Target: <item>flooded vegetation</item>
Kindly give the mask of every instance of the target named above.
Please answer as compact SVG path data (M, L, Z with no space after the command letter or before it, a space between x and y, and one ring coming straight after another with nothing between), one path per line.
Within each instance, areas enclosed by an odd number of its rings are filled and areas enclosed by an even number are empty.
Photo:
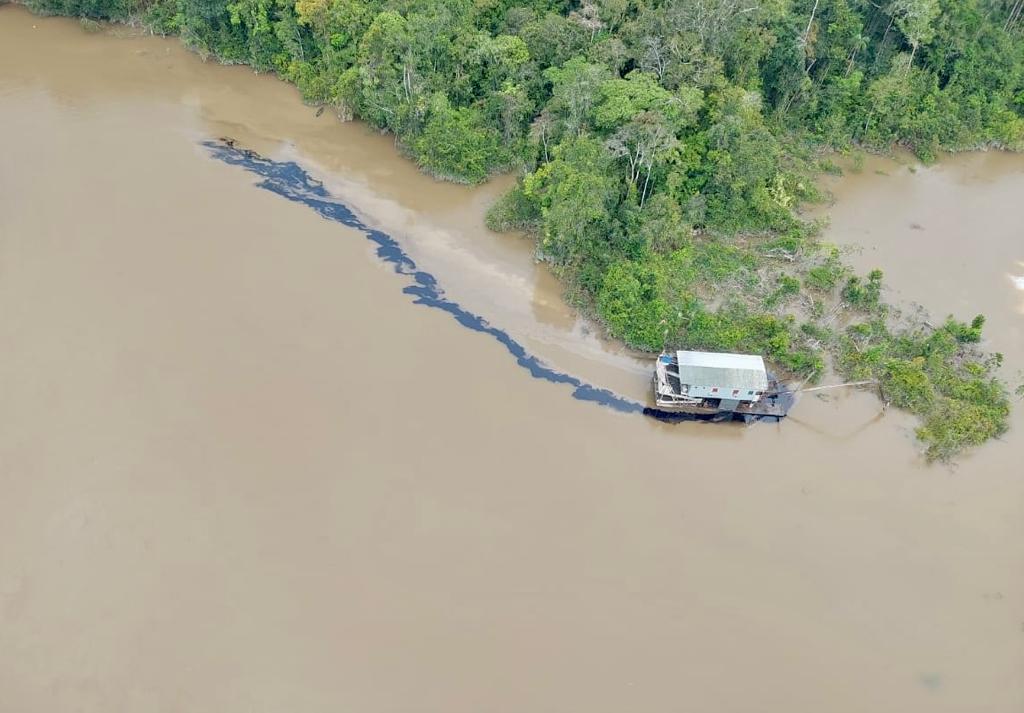
M486 231L484 212L509 186L507 179L472 188L434 182L396 152L391 139L304 106L290 86L244 68L205 63L172 40L83 30L76 21L40 18L8 5L0 10L0 417L0 691L16 710L163 708L187 711L366 710L677 710L849 711L1018 711L1024 703L1024 560L1021 408L1011 411L1009 432L947 465L928 465L915 444L916 419L857 389L802 396L781 424L668 424L569 397L578 386L531 378L511 343L549 370L642 404L650 399L650 361L606 341L571 308L526 239ZM930 167L879 159L822 185L835 199L823 238L861 275L883 268L882 298L916 320L915 300L941 329L946 314L987 316L979 349L1004 355L998 372L1013 388L1024 365L1020 229L1005 211L1024 190L1024 164L1018 156L991 153L951 156ZM267 161L265 172L219 161L207 143L226 135ZM266 173L282 166L293 172L268 187ZM459 307L425 310L423 297Z
M295 84L305 100L395 135L396 145L431 176L477 184L498 171L521 170L522 178L488 213L491 228L520 228L535 237L538 252L565 284L572 301L614 338L645 352L682 349L761 354L791 377L815 381L832 366L852 381L877 380L886 402L915 413L924 421L917 434L930 458L947 460L1006 431L1009 408L1007 387L994 375L999 359L978 349L984 316L971 314L934 326L896 321L880 298L882 271L859 277L816 240L816 230L794 211L801 203L816 198L815 173L828 165L821 153L856 145L885 150L902 144L926 159L943 150L985 147L1024 148L1024 28L1019 1L971 0L942 5L932 0L900 0L887 5L841 0L750 5L720 0L709 3L521 0L496 4L471 0L417 0L396 4L375 0L282 0L277 3L171 0L26 0L38 12L79 16L92 28L97 18L134 23L158 34L175 35L204 58L270 71Z

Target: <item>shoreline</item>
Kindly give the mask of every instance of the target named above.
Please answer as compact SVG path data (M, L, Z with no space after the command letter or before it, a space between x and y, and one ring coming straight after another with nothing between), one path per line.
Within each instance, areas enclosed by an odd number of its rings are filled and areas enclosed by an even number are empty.
M568 314L572 327L567 333L563 325L553 332L558 346L575 355L569 370L573 373L582 373L576 366L589 361L589 359L580 360L581 344L573 343L574 339L580 337L582 333L591 342L584 350L593 349L595 344L600 345L600 354L599 367L596 371L603 375L612 374L628 365L628 372L633 375L623 380L624 373L613 377L613 384L629 383L626 387L612 386L616 391L626 393L646 393L650 373L643 373L641 378L642 364L646 355L655 352L637 352L626 349L621 342L609 342L603 326L596 322L589 321L586 312L565 304L559 297L556 309L564 314ZM450 194L460 191L467 192L471 195L485 195L494 196L495 187L504 180L500 177L489 181L482 191L447 182L438 181L421 171L405 156L396 150L392 140L388 149L395 154L387 159L389 163L394 163L395 159L405 165L404 173L415 173L423 177L419 184L430 184L431 191ZM522 329L526 339L544 344L547 338L543 333L544 329L539 332L535 314L527 314L524 320L515 320L511 329ZM493 286L484 280L476 287L469 290L469 294L480 304L495 306L500 300L498 294L494 294ZM253 76L273 80L276 85L288 86L290 93L296 92L295 86L288 82L283 82L280 77L259 74L246 67L245 72ZM346 202L358 206L371 217L375 216L375 210L370 207L374 201L372 194L377 189L374 185L370 193L371 201L367 204L345 197ZM477 216L464 232L478 235L488 231L482 222L481 216ZM416 227L409 231L411 238L411 247L422 249L426 247L433 249L439 244L433 241L434 248L430 248L430 240L424 241L416 239ZM375 133L382 138L387 138L361 122L353 122L354 126L349 132L353 131L366 134ZM464 245L454 245L441 249L456 255L460 254L467 255L472 252L467 250ZM193 56L199 55L181 44L180 40L165 37L160 41L176 43L182 51ZM503 237L491 233L487 240L494 242L501 242ZM586 376L588 380L603 383L605 379ZM525 243L522 239L516 236L511 236L512 242ZM594 334L591 327L599 327L602 334ZM535 267L536 271L548 271L547 266ZM387 209L377 208L376 215L382 215ZM414 211L406 220L413 221L417 215ZM235 65L226 65L220 62L219 66L231 69ZM553 298L550 293L545 299L550 302ZM550 355L544 354L545 360L550 361ZM405 231L399 227L397 233L401 234ZM371 186L364 180L364 188ZM496 313L501 312L505 305L501 306ZM454 261L450 269L457 268ZM147 39L143 33L139 38ZM345 125L335 122L338 127ZM504 182L510 180L506 175ZM309 104L300 104L305 108ZM451 186L451 190L442 186ZM504 239L508 244L508 235ZM532 249L529 257L532 261ZM435 250L433 256L439 254ZM430 254L429 248L425 254ZM390 232L396 231L391 227ZM519 251L523 252L520 245Z

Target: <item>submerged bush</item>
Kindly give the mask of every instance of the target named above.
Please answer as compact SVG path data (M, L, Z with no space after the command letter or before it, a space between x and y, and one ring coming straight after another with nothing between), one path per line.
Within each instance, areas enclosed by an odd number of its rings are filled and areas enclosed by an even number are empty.
M1005 432L1008 426L1010 408L1007 388L993 375L1000 364L999 356L985 359L969 350L972 343L979 340L984 318L979 315L969 325L950 318L942 327L931 332L906 330L891 332L881 320L851 326L841 344L838 363L848 377L860 379L877 377L884 397L894 405L920 416L924 423L916 434L926 447L928 459L948 460L966 448L978 445Z

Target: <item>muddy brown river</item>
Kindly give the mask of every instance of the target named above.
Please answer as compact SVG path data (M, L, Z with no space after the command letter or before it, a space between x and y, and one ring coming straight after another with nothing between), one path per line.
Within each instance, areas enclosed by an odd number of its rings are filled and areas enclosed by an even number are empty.
M280 163L293 161L442 285L447 296L559 372L634 399L647 398L648 365L601 339L567 307L524 239L487 233L481 215L510 179L472 189L433 182L399 156L390 139L302 105L292 88L270 77L203 62L175 42L119 30L88 33L72 20L37 18L14 6L0 6L0 710L5 713L155 711L202 713L321 711L476 713L530 712L1019 713L1024 707L1024 410L1018 402L1011 433L946 467L926 465L913 443L913 420L859 391L803 398L781 424L665 424L574 398L572 385L532 377L501 340L414 300L410 279L379 256L365 229L325 220L307 205L257 187L260 176L214 158L201 142L224 134ZM931 168L881 158L828 185L836 197L828 239L851 247L858 267L885 269L894 301L918 301L934 314L988 315L986 347L1006 354L1006 377L1015 385L1024 366L1024 245L1018 204L1024 193L1024 158L993 153L953 157Z

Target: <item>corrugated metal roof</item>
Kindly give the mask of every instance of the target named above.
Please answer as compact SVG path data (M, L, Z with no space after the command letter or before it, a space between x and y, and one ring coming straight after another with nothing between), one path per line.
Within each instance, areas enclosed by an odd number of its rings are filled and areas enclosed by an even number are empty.
M678 351L677 356L680 381L691 386L700 386L761 391L767 390L768 382L765 366L761 356L725 353Z

